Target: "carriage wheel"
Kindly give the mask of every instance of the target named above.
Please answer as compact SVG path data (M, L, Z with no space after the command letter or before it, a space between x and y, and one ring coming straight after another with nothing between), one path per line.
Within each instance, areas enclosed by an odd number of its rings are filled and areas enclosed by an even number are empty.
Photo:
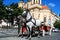
M34 31L38 31L38 28L36 27L37 28L33 27L32 28L32 36L37 34L34 33L36 32Z

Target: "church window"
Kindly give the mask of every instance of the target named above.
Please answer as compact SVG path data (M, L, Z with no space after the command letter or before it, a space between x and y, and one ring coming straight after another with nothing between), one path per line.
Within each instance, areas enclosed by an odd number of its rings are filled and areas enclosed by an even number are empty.
M35 4L35 0L34 0L34 4Z
M36 0L36 4L37 2L37 0Z
M32 13L32 17L34 18L34 13Z
M51 25L51 18L48 19L48 24Z
M38 16L38 20L40 17L40 13Z
M44 22L46 22L46 17L44 17Z

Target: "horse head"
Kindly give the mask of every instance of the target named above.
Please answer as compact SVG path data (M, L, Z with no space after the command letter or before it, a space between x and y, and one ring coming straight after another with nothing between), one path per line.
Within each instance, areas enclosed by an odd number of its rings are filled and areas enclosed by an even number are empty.
M22 17L26 18L27 16L28 11L29 13L28 9L27 9L23 11L22 16Z

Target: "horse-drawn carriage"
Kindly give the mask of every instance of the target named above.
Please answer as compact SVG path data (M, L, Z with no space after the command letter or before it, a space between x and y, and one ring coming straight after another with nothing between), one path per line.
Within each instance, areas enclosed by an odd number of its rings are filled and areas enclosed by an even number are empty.
M38 35L42 34L42 36L45 36L46 32L50 33L48 34L51 35L51 26L47 26L43 24L41 24L43 23L39 21L41 20L36 20L33 18L32 17L28 10L24 10L22 14L23 18L25 18L25 20L26 22L22 24L21 28L20 26L20 31L19 35L23 35L21 36L26 35L27 35L28 38L30 35L30 39L32 34L33 35L38 34Z
M38 34L38 35L42 34L42 36L46 36L44 35L48 33L50 36L51 34L51 27L50 26L42 25L38 27L34 27L33 25L31 32L31 35L35 35ZM23 35L29 36L30 34L30 29L27 25L27 28L24 22L23 25L20 29L20 35L24 36Z

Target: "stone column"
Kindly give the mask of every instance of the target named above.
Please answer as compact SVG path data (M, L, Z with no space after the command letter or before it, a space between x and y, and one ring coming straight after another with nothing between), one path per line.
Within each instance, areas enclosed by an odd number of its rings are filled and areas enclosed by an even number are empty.
M40 0L40 6L42 4L42 0Z
M36 4L37 2L39 5L40 1L41 0L36 0Z
M37 3L37 0L34 0L35 3Z
M32 4L34 4L34 0L32 0Z

